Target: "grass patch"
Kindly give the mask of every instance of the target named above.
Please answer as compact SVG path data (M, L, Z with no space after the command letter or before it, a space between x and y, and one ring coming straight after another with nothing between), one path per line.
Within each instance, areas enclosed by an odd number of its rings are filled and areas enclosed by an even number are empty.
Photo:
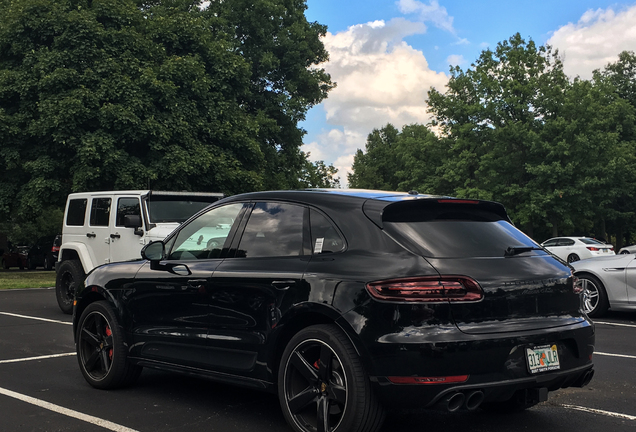
M55 286L56 273L53 271L35 271L13 270L0 270L0 290L14 289L35 288L51 287Z

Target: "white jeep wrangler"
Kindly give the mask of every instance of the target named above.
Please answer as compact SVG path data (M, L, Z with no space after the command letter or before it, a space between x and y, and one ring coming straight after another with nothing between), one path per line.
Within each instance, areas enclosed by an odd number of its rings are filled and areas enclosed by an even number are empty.
M86 274L96 267L106 263L139 259L141 248L146 244L156 240L162 240L183 222L200 210L223 197L222 193L164 192L145 190L92 192L70 194L67 199L62 232L62 240L56 265L56 292L58 303L63 312L72 314L74 296L77 285L83 283Z

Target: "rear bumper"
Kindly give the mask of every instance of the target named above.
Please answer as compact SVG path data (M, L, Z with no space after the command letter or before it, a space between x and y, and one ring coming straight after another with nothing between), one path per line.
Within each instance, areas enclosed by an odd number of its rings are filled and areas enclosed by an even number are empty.
M499 402L509 400L516 393L521 390L534 389L544 389L552 391L568 387L581 387L587 384L593 373L593 364L565 371L551 372L547 374L522 378L497 381L486 381L476 384L442 385L415 384L411 385L391 383L387 377L371 377L374 390L384 405L392 407L407 408L426 408L436 405L455 393L462 393L468 396L473 392L478 391L483 394L483 402Z
M402 327L393 332L369 332L365 329L353 338L378 396L386 405L404 407L430 407L448 395L457 392L482 391L484 402L495 402L510 399L515 392L525 389L546 389L552 391L562 388L585 385L593 368L592 355L594 351L595 331L593 324L587 319L576 323L543 329L536 329L485 334L465 334L451 323ZM560 369L532 374L529 369L525 348L557 345ZM507 328L502 322L501 329Z

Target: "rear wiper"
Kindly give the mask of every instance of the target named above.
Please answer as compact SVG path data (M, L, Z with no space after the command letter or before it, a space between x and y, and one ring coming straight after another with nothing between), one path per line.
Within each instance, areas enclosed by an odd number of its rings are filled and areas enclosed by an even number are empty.
M544 249L539 247L523 246L517 246L513 247L509 247L505 250L504 257L508 257L534 250L542 250Z

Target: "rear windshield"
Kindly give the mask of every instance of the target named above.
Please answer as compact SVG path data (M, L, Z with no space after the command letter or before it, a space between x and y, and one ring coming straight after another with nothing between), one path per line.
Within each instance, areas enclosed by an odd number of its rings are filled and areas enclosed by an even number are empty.
M394 211L385 213L384 224L386 232L408 247L414 252L426 257L447 258L492 257L503 257L508 248L539 248L540 246L514 226L500 214L491 212L487 209L476 205L468 206L449 205L432 208L415 208L408 211ZM528 250L522 256L546 253L541 250Z
M595 239L589 238L580 238L579 240L584 243L586 244L599 245L597 244L603 245L605 246L606 244L602 242Z

